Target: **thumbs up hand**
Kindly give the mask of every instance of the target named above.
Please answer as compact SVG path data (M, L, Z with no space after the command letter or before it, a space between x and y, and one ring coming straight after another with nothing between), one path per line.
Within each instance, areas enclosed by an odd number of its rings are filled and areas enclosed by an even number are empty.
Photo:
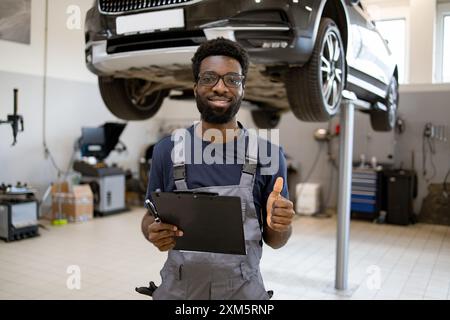
M278 177L274 185L274 188L268 198L266 207L267 211L267 225L275 231L280 232L284 232L288 230L292 223L295 212L293 209L293 203L289 200L280 195L283 188L283 177Z

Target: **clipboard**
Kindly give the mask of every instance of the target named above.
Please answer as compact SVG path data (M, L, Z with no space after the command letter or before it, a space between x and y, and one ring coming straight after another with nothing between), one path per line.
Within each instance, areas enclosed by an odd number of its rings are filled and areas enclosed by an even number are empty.
M176 239L176 243L175 250L207 252L229 254L245 255L246 253L241 203L240 197L222 196L212 193L182 191L184 192L152 192L152 198L162 222L172 224L176 226L183 231L183 236Z

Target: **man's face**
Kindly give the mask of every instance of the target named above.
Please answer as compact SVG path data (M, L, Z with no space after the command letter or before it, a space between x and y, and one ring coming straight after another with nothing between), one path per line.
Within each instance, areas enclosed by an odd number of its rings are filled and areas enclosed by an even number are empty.
M194 86L194 92L196 99L198 109L201 115L201 119L207 122L217 124L223 124L232 120L238 112L244 93L243 84L236 87L225 84L223 77L213 86L203 85L199 80ZM216 74L220 76L229 75L242 75L242 69L240 63L236 60L232 58L224 56L209 56L201 61L199 77L210 74Z

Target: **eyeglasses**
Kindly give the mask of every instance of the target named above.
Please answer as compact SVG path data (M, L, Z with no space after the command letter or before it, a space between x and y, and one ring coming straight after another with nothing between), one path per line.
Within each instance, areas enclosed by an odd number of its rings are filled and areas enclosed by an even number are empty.
M222 79L225 85L230 88L237 88L242 85L243 81L245 78L245 76L235 73L228 73L222 76L221 76L214 72L206 72L202 74L200 74L198 80L198 84L204 86L209 87L213 87L218 83L219 79Z

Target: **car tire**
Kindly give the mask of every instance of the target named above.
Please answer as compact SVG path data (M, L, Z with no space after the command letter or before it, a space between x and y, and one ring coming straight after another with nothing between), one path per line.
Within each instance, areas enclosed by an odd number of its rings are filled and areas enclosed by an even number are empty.
M288 100L292 111L297 118L304 121L313 122L323 122L328 120L336 114L339 110L346 77L346 65L344 47L340 32L337 26L333 20L328 18L322 18L320 23L316 41L310 60L302 67L291 67L288 71L285 84Z
M141 97L142 101L138 102L136 96L133 92L145 85L147 81L139 79L129 79L106 77L99 77L99 89L104 102L109 110L117 117L124 120L144 120L153 117L159 110L165 98L168 94L170 90L159 90L149 95Z
M387 96L383 103L384 103L388 111L378 110L372 110L370 114L371 125L374 131L390 131L395 128L396 123L397 119L397 114L399 99L398 88L398 84L397 80L394 75L391 80L388 90Z
M260 109L262 110L252 110L251 112L252 118L257 128L266 129L272 129L277 127L280 121L281 117L278 113Z

